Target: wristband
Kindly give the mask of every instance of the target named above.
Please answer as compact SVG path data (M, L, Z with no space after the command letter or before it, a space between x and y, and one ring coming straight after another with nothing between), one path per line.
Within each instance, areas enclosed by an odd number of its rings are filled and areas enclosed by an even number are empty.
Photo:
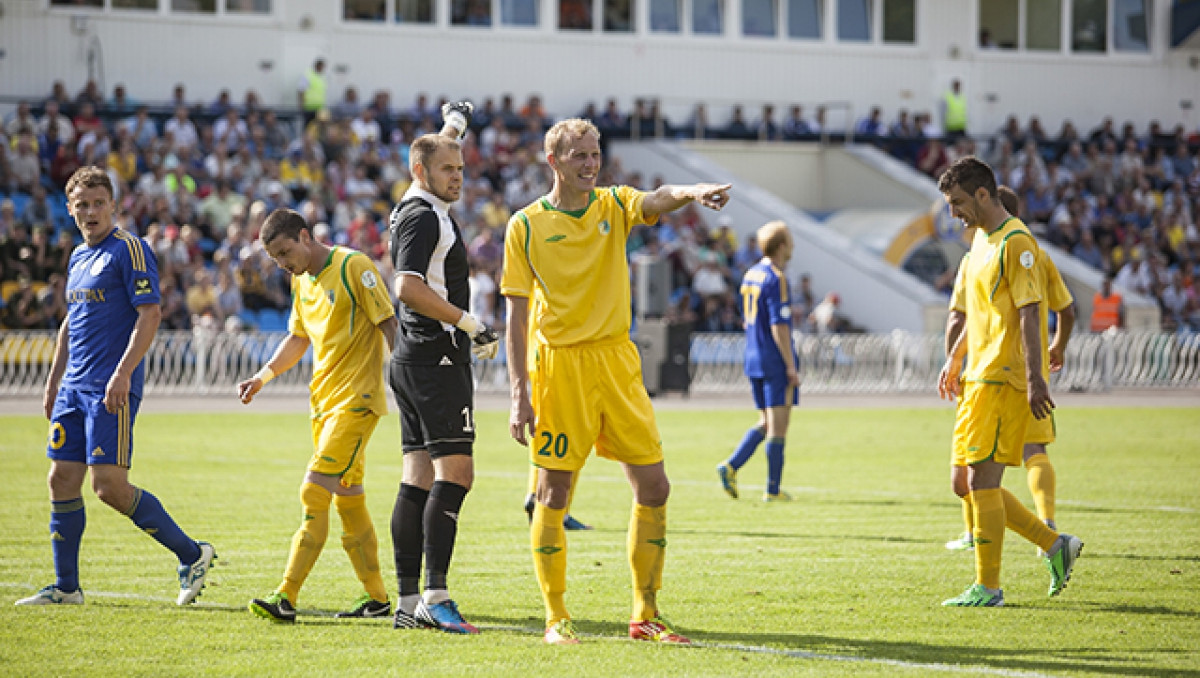
M479 320L472 316L469 312L463 311L461 317L455 324L456 327L462 330L472 337L481 329L482 325Z
M276 376L276 374L269 366L265 365L260 368L260 369L254 376L254 378L260 379L264 386Z

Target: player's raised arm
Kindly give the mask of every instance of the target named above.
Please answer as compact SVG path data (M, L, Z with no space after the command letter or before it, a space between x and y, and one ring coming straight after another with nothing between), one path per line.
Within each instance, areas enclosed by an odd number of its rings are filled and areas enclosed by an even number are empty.
M729 200L728 192L732 188L731 184L700 183L692 185L665 185L647 194L643 202L643 213L648 217L676 210L693 201L713 210L722 210Z

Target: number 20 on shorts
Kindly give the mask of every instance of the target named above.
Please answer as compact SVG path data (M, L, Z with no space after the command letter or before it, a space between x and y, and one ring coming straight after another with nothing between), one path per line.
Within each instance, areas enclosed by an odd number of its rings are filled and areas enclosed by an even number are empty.
M538 450L537 454L541 456L554 456L561 459L566 456L569 448L568 438L563 432L556 435L548 431L544 431L539 434L542 440L542 444Z

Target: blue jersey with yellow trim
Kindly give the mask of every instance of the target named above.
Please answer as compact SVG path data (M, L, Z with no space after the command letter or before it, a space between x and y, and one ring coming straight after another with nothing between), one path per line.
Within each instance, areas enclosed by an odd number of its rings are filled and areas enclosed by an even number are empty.
M108 236L94 247L83 243L72 252L66 289L69 357L65 374L60 385L86 391L103 391L129 345L129 340L139 315L136 306L161 302L156 259L152 249L140 238L115 227ZM132 375L130 393L141 398L145 363L139 363Z
M792 330L789 287L783 272L774 267L769 259L764 258L745 273L740 290L743 303L743 315L746 338L744 370L748 377L759 378L786 373L786 365L772 333L772 325L787 325L789 338ZM794 364L798 365L798 359L793 346Z

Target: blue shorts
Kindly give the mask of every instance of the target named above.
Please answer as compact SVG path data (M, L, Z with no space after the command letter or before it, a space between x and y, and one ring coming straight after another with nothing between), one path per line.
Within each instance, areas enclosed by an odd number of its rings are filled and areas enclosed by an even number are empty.
M48 437L47 456L55 461L71 461L95 465L108 464L130 468L133 443L132 430L140 404L140 397L131 395L128 404L112 415L105 409L102 392L84 392L69 388L60 388L54 404Z
M762 410L772 407L779 407L791 405L798 405L799 399L799 387L789 387L786 373L775 376L758 378L750 377L756 409Z

